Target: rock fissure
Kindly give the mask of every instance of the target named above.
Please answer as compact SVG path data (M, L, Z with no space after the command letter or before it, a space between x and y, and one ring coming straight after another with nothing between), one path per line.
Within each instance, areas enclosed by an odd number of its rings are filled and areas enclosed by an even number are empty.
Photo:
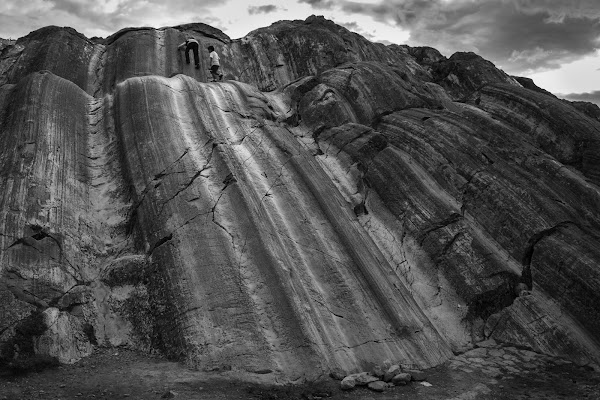
M454 245L459 239L465 235L465 233L461 231L453 235L451 239L445 244L438 257L438 259L443 259L450 251Z
M494 334L498 328L503 326L505 321L508 319L508 315L501 315L501 316L494 321L493 320L493 325L489 326L490 325L486 325L486 330L483 335L485 339L489 339L494 338ZM488 324L488 322L486 319L486 324Z
M195 220L200 217L208 215L213 213L213 212L212 208L211 210L200 212L187 219L187 220L176 228L175 227L174 232L178 231L184 227L189 225L190 224ZM195 200L191 200L189 201L193 201Z
M147 255L150 256L151 256L154 251L159 247L172 240L173 238L173 234L171 233L168 235L163 237L156 242L148 252Z
M394 338L383 338L381 339L376 339L363 342L355 345L349 346L344 346L345 348L352 349L366 345L371 344L377 344L395 342L398 340Z
M8 290L18 299L35 307L42 310L48 308L49 306L48 302L44 301L46 300L32 291L12 285L7 285Z
M232 183L237 182L233 174L229 174L223 182L225 186L221 190L218 197L210 211L212 215L211 221L226 233L230 237L232 245L235 246L235 237L223 224L216 220L217 207L220 200L225 193L225 191L230 185Z
M94 279L89 281L90 282L77 283L73 285L68 289L62 293L57 297L50 300L49 305L50 306L56 306L63 298L69 294L75 289L81 287L90 287L91 284L98 279L100 275Z
M166 200L162 202L162 206L157 214L161 215L164 209L165 205L174 199L180 194L190 188L198 177L208 178L209 177L201 174L205 171L211 167L207 165L203 167L194 174L190 179L190 180L183 185L172 195Z
M321 301L313 297L312 300L316 302L326 309L327 311L336 317L344 319L346 318L344 316L334 312L324 303Z
M287 158L285 162L282 163L280 167L277 175L262 197L260 202L262 203L263 202L265 198L272 196L272 195L271 191L275 188L281 186L285 186L285 183L281 181L281 179L284 174L284 169L288 162L290 162L294 156Z
M38 248L33 245L28 239L30 237L22 237L24 238L20 238L15 241L4 250L7 250L18 245L22 245L28 247L30 247L36 250L41 253L43 252Z
M369 128L362 131L355 137L352 140L345 143L340 147L339 147L336 155L338 155L345 150L346 147L363 138L373 131L373 130ZM327 152L328 151L324 152L327 153Z
M138 209L144 201L147 195L151 190L159 187L162 183L161 181L163 177L167 176L174 173L185 173L185 171L175 172L166 172L176 164L181 161L182 158L188 154L189 150L187 147L184 152L174 161L166 167L160 172L154 175L150 181L146 185L142 191L139 196L139 200L133 204L130 211L130 215L134 215Z
M528 290L532 290L533 286L533 282L531 270L531 263L535 249L535 246L542 240L550 236L569 225L574 225L573 221L562 221L549 228L535 234L529 238L523 253L522 262L523 268L521 276L521 282L528 286Z
M429 234L436 231L447 227L451 225L455 224L460 221L464 218L461 214L457 213L451 213L448 217L443 220L438 222L427 228L417 235L417 241L421 246ZM452 243L456 238L456 234L451 241Z
M221 223L215 219L215 212L213 212L212 222L225 232L230 238L231 240L232 246L235 246L235 236Z

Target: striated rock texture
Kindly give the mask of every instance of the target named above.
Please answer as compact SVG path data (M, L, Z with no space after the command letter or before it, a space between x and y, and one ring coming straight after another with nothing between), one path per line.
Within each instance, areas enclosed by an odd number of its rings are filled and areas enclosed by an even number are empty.
M423 368L434 366L488 338L594 365L600 362L600 158L600 122L541 90L531 90L473 53L458 53L447 59L434 49L376 44L314 15L305 21L283 21L234 41L210 25L192 24L163 29L127 28L106 39L89 39L69 28L46 27L3 48L0 62L0 362L3 366L43 353L71 363L90 354L95 345L130 346L162 354L202 370L235 370L246 380L265 375L277 382L300 382L332 371L357 372L388 361ZM221 55L225 81L208 84L207 54L201 53L201 69L186 64L176 47L188 34L200 40L202 50L212 43Z

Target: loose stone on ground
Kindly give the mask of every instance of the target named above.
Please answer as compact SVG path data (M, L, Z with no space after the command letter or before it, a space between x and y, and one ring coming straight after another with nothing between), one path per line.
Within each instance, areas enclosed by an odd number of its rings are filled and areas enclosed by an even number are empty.
M441 368L447 368L447 371L455 371L455 376L468 382L472 379L473 383L468 390L449 398L456 400L476 399L496 392L494 388L499 389L498 394L502 399L511 397L502 397L506 391L505 382L519 382L529 380L545 382L548 368L572 364L570 361L505 344L501 344L493 340L487 340L477 344L471 349L448 360ZM345 391L357 390L361 387L376 392L388 392L392 394L396 390L412 394L418 393L424 396L428 393L438 399L432 390L443 390L435 381L431 383L426 381L428 372L416 369L404 368L399 364L387 364L383 366L377 366L369 372L354 373L344 377L341 381L340 388ZM388 399L387 394L382 394L382 399ZM430 392L414 392L420 389ZM589 393L594 393L593 389L589 389Z

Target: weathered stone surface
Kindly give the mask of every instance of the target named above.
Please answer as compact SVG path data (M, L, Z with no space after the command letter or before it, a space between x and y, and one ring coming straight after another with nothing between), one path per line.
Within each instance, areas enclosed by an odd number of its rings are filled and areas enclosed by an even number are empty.
M453 99L460 100L465 98L485 84L492 83L505 83L516 86L521 86L516 79L508 75L494 66L491 62L472 52L457 52L448 59L438 57L438 61L432 64L427 58L420 61L426 65L430 65L433 81L441 86L450 94Z
M392 47L368 42L365 38L319 16L312 16L303 21L280 21L268 27L253 31L243 38L233 41L230 47L223 49L227 63L225 69L233 72L238 80L255 83L259 89L270 91L301 77L319 74L330 69L348 63L363 61L376 61L406 71L426 75L426 73L409 54Z
M417 370L409 370L405 372L411 376L411 380L416 381L422 381L426 380L427 377L425 372Z
M502 357L505 353L506 352L502 349L490 349L488 352L489 355L493 357Z
M548 96L550 96L555 98L557 97L550 92L544 89L537 86L532 79L524 77L513 76L514 79L525 88L542 93Z
M330 371L368 371L387 360L401 360L416 369L437 365L486 339L514 343L584 364L600 361L600 294L599 247L600 123L572 105L521 84L476 55L461 53L446 59L433 49L377 45L322 18L312 17L304 21L284 21L233 40L202 24L159 29L130 27L106 39L87 39L71 29L47 27L5 46L0 57L0 278L0 362L21 326L44 310L63 328L32 333L33 339L48 338L37 351L72 359L85 355L94 344L130 345L181 359L191 366L213 371L231 368L252 375L268 372L283 382L304 375L308 380ZM217 84L206 84L207 60L202 57L200 70L186 65L176 47L187 34L218 48L227 80ZM50 51L58 44L69 46L70 52ZM62 340L75 331L76 342Z
M385 373L382 367L380 366L375 366L371 372L372 375L380 379L381 379L384 377Z
M497 346L497 342L493 339L490 339L476 343L476 346L480 348L484 348L488 349Z
M485 357L489 351L485 348L477 348L472 350L471 350L463 354L464 357L471 358L476 358Z
M592 118L600 121L600 107L594 103L582 101L573 101L569 103L586 115Z
M394 376L391 381L394 385L399 386L403 386L409 383L412 379L412 377L410 373L399 373Z
M174 398L177 396L177 393L171 390L168 391L162 394L161 398L165 399L169 399Z
M380 380L376 377L367 372L362 372L360 373L353 374L348 376L354 379L357 386L365 386L372 382L374 382Z
M332 370L329 374L329 375L332 379L340 381L344 379L347 376L342 371L336 370Z
M48 71L75 84L84 90L88 88L90 78L89 67L96 49L94 43L83 35L71 28L64 28L53 26L48 26L32 32L26 36L17 40L15 44L6 48L3 52L2 58L0 71L4 72L0 76L0 84L9 83L16 83L33 72Z
M393 377L397 375L402 372L400 366L398 365L393 365L389 367L389 369L385 372L383 381L387 382L391 381Z
M366 386L370 389L370 390L378 392L382 392L388 387L387 384L387 383L377 380L379 381L371 382Z
M341 390L350 390L355 388L356 384L356 379L352 376L348 376L341 380L340 385Z
M425 46L421 47L408 47L407 50L410 55L413 56L418 63L423 65L430 66L437 62L448 60L438 50L430 47Z
M86 356L90 355L92 351L92 345L84 330L82 319L67 312L61 312L58 308L49 307L44 312L45 323L48 328L42 335L37 338L35 344L37 353L46 354L56 357L60 362L67 363L73 363Z

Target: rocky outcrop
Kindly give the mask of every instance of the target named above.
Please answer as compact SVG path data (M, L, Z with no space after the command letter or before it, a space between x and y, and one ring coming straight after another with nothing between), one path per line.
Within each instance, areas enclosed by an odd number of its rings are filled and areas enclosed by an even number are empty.
M521 77L517 76L513 76L514 79L525 88L545 94L552 97L557 97L553 95L553 94L546 90L537 86L531 78Z
M409 70L414 74L422 75L426 74L406 51L398 51L399 46L393 47L371 43L361 36L320 17L311 16L304 21L282 21L265 28L254 31L238 41L234 41L228 49L226 45L223 51L228 62L224 69L237 79L254 84L262 91L272 91L299 78L319 74L329 69L348 63L364 61L376 61L387 65Z
M583 101L571 101L570 104L586 115L596 120L600 121L600 107L594 103Z
M600 121L600 107L594 103L583 101L571 101L564 99L562 100L569 104L577 109L589 117ZM557 97L546 90L537 86L531 78L517 77L513 77L524 87L528 89L542 93L552 97Z
M203 370L237 370L247 379L265 374L281 382L295 382L338 370L348 375L388 362L420 368L434 367L488 337L592 365L600 361L598 220L600 123L560 100L528 89L475 54L458 54L446 59L433 49L377 45L322 18L312 16L305 21L283 21L234 41L202 23L163 29L126 29L106 39L89 40L71 29L48 27L22 38L2 52L0 98L1 276L0 359L5 363L26 353L43 353L71 363L91 352L95 345L125 345L162 353ZM208 67L203 56L200 70L186 64L176 47L188 34L221 52L226 81L207 84ZM59 43L70 52L48 51Z
M520 86L517 80L498 69L491 62L472 52L457 52L448 59L441 59L431 64L431 58L424 58L421 62L430 70L433 77L433 81L443 87L454 100L463 100L474 91L489 83L505 83L516 86ZM436 58L434 53L433 59Z

